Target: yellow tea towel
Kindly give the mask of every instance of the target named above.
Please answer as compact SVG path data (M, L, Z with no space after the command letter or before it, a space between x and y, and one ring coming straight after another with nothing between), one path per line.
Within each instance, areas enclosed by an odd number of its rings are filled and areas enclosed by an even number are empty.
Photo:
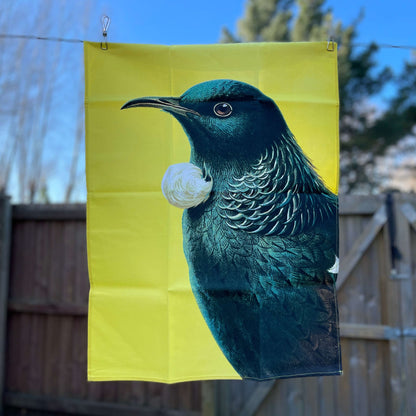
M86 93L87 238L90 285L88 336L88 380L141 380L171 383L182 381L212 379L260 379L341 373L335 282L337 274L338 235L337 202L339 156L337 60L335 51L328 51L326 42L308 43L273 43L172 46L109 44L108 50L102 50L99 43L85 43Z

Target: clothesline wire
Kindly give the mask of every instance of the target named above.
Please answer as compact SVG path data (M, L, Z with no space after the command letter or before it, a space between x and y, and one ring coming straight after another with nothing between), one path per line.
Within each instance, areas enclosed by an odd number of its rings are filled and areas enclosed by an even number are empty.
M63 38L59 37L35 36L37 35L26 35L4 34L0 34L0 38L18 39L37 40L53 41L57 42L78 43L83 43L84 41L80 39Z
M390 48L399 49L416 50L416 46L406 45L396 45L380 43L381 44L374 42L375 45L380 48ZM372 43L354 43L351 45L355 46L360 47L366 47L370 45Z
M29 35L7 34L0 34L0 38L18 39L37 40L50 41L72 43L82 43L85 41L81 39L71 38L53 37L45 36ZM398 45L388 44L382 43L378 44L374 42L377 47L382 48L406 49L409 50L416 50L416 46L406 45ZM362 43L353 43L352 46L361 47L367 47L372 43Z

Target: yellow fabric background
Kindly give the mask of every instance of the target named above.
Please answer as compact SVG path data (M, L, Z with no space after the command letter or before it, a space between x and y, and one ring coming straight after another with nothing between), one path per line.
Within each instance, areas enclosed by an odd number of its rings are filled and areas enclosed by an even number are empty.
M337 59L336 52L327 51L327 43L273 43L172 46L109 44L108 51L101 50L99 43L85 42L86 98L86 140L88 260L91 287L89 305L88 350L88 380L143 380L169 383L200 379L240 379L223 355L202 318L190 288L187 265L182 250L181 210L169 205L161 193L160 182L168 165L189 161L189 145L181 126L172 116L158 110L145 108L120 111L120 107L128 100L143 96L178 96L195 84L212 79L227 78L243 81L253 85L275 100L298 142L312 161L329 188L337 194L339 160Z

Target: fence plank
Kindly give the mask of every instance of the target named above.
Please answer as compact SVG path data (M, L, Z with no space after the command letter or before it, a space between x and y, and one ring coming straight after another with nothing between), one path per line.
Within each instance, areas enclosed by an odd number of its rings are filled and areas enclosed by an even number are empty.
M346 323L340 323L340 327L341 337L346 338L374 340L384 340L397 339L401 334L400 328L392 327L385 325L364 324Z
M320 390L319 379L315 377L306 377L302 379L303 389L302 399L303 403L303 414L309 416L321 416L322 414L319 408L319 403L320 401L315 399L320 396L319 395ZM324 398L321 395L321 401Z
M345 257L340 259L340 269L337 280L337 289L339 290L343 285L348 277L375 237L387 221L385 206L383 204L377 211L369 223L358 237L350 251Z
M240 416L253 416L256 412L262 403L273 388L277 382L273 380L272 381L268 381L260 383L258 385L248 399L244 407L239 413Z
M380 281L380 288L382 296L382 306L381 313L382 321L389 326L396 327L400 327L400 312L398 306L400 303L400 295L397 281L390 279L392 266L391 261L390 232L386 226L382 231L384 245L379 247L378 258L384 266L384 270L379 277ZM386 347L385 366L387 377L385 382L386 386L385 394L386 398L386 407L384 411L386 415L399 415L401 412L402 394L403 390L402 385L402 369L400 345L401 339L391 339Z
M52 302L48 303L41 303L38 301L28 301L24 302L19 300L12 300L14 299L8 301L8 310L12 312L54 315L82 316L87 316L88 312L88 305L71 304L67 304L63 303L61 304Z
M403 203L400 208L403 214L409 223L416 232L416 211L413 206L409 203Z
M342 216L347 216L358 215L360 216L373 215L384 201L384 195L366 196L364 197L360 195L339 195L339 214Z
M365 269L368 277L364 285L365 306L365 322L372 325L378 326L382 325L381 310L385 305L383 301L384 297L380 289L380 275L386 269L383 269L383 262L378 260L378 248L383 245L383 235L379 233L365 256ZM386 407L386 398L384 393L386 389L386 383L384 363L383 357L386 351L384 343L374 339L373 342L366 342L367 380L369 387L368 392L369 416L379 416ZM389 340L390 337L399 336L400 330L386 326L384 334Z
M3 396L5 381L5 365L7 320L7 303L9 283L9 266L11 237L11 214L10 199L0 192L0 415L3 415Z
M314 398L318 403L318 413L320 416L327 415L333 415L337 414L336 408L337 408L335 398L335 386L337 381L339 381L340 377L337 377L335 383L332 377L319 377L318 382L319 392L318 390L319 399Z
M20 205L13 205L12 212L12 216L14 220L60 221L73 220L81 220L85 221L86 217L86 204L29 204L31 205L23 204Z

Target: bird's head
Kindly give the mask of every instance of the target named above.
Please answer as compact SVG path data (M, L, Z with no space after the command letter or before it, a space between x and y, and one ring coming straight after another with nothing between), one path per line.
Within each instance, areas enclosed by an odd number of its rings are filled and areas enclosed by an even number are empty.
M171 114L180 122L188 136L192 150L191 159L219 167L223 165L257 160L274 141L278 141L280 136L286 133L288 128L276 104L258 89L246 83L232 80L213 80L198 84L190 88L179 97L146 97L134 99L124 104L122 109L137 107L152 107L159 108Z

